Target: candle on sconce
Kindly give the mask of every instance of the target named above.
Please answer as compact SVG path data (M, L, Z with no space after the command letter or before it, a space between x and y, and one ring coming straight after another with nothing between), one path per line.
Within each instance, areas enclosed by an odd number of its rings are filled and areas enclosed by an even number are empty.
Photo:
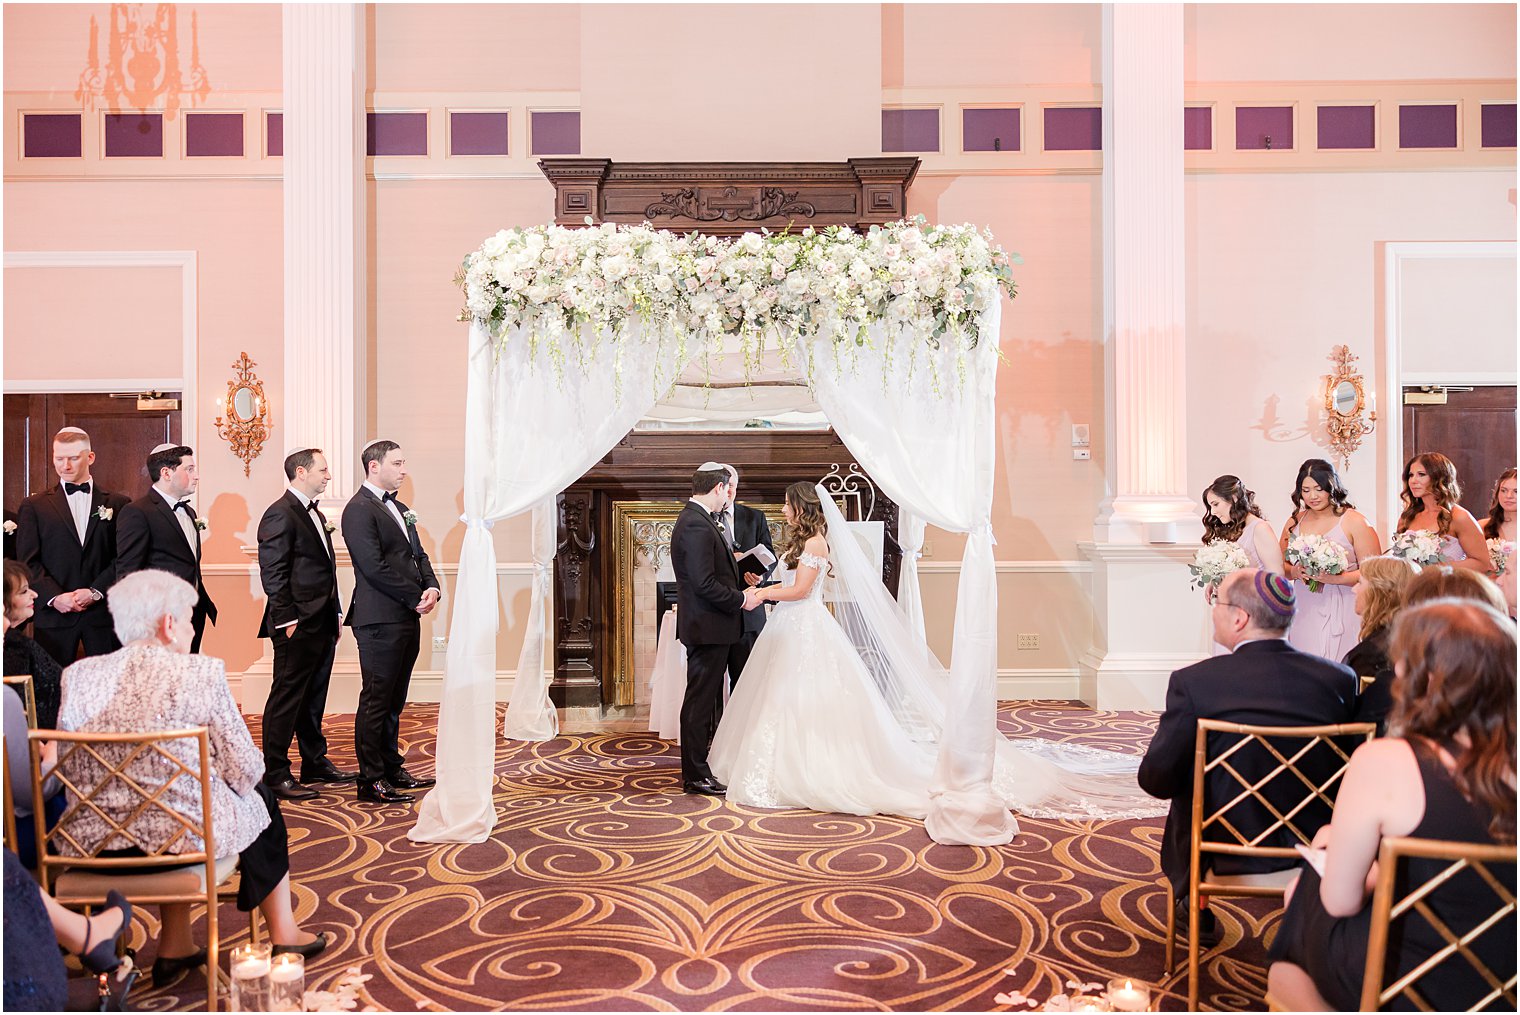
M1151 997L1148 985L1142 982L1138 983L1129 978L1116 978L1109 981L1107 999L1112 1010L1118 1012L1144 1012L1149 1010Z
M1376 412L1376 393L1375 390L1369 393L1369 404L1371 416L1375 418Z

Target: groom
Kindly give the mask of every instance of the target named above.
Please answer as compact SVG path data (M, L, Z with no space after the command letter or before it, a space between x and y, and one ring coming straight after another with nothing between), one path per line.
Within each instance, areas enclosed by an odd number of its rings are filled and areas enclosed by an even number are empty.
M670 542L672 565L677 581L677 637L687 649L687 684L681 712L681 754L684 792L713 796L723 795L727 788L713 777L706 760L720 710L724 671L741 672L749 650L744 635L743 611L753 609L759 602L753 589L746 589L721 527L722 513L729 503L728 474L722 467L698 470L693 476L693 494L676 521Z

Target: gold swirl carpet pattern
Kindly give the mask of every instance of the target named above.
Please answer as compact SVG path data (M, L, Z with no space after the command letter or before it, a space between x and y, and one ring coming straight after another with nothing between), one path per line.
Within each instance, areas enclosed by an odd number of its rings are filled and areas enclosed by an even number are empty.
M1068 977L1085 982L1125 975L1154 985L1165 1010L1184 1007L1186 976L1164 977L1165 896L1157 860L1162 821L1053 822L1020 817L1021 834L1005 848L936 846L915 820L752 809L680 792L677 749L646 732L568 734L543 744L501 743L496 754L498 827L486 843L440 847L409 842L414 807L358 804L351 788L286 806L297 913L307 928L336 934L336 942L308 967L308 989L327 989L352 966L370 975L360 999L383 1010L1001 1010L994 996L1011 989L1041 1000L1066 990ZM1205 959L1201 1000L1208 1010L1260 1009L1265 986L1264 945L1277 920L1269 903L1215 903L1222 937ZM1067 701L1004 703L999 718L1006 732L1141 754L1154 729L1154 714L1095 711ZM131 1003L149 1011L203 1007L204 979L194 972L164 987L139 986ZM401 733L413 771L431 773L437 707L408 706ZM351 769L350 716L333 716L326 723L335 761ZM247 919L227 903L220 913L225 945L247 938ZM140 965L152 963L152 920L133 929Z

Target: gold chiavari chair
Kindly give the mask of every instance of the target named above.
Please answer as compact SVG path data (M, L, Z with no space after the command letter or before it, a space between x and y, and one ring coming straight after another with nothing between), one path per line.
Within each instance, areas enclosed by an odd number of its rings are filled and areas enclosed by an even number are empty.
M4 684L13 688L21 696L26 712L28 729L37 729L37 706L33 678L29 675L3 676Z

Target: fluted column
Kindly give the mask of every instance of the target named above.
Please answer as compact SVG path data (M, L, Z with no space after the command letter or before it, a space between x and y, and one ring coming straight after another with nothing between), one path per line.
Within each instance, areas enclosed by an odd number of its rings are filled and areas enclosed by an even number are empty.
M359 484L358 453L368 438L366 293L365 104L364 6L353 4L291 4L283 6L284 134L284 254L285 276L283 434L278 442L281 450L299 444L324 448L333 479L323 499L333 503L348 498Z
M1104 135L1103 188L1105 319L1110 384L1108 476L1111 496L1105 501L1095 527L1099 543L1176 542L1177 521L1194 513L1186 482L1185 235L1183 188L1183 8L1181 4L1105 4L1103 11Z

